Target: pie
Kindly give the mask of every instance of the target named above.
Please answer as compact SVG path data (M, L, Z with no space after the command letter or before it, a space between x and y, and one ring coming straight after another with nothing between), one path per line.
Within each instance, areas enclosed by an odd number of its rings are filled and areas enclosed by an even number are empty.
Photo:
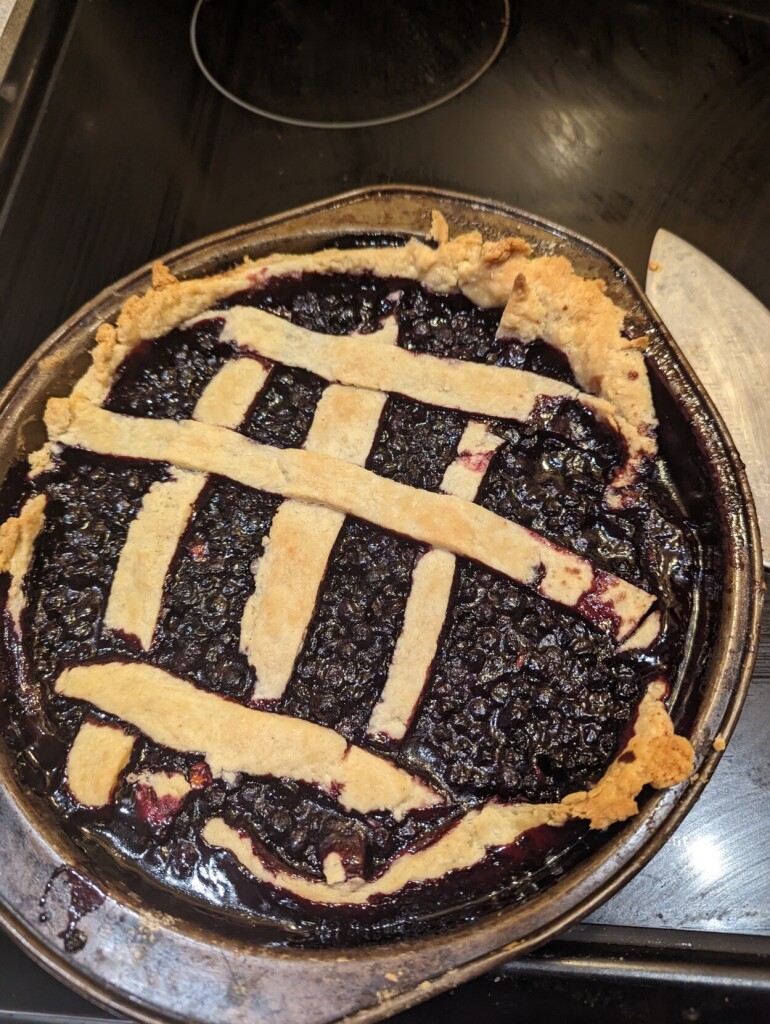
M692 747L675 733L665 702L682 659L698 571L696 539L657 449L655 414L642 346L598 281L580 278L562 255L535 256L521 238L485 242L477 232L450 239L446 222L435 214L428 240L349 236L324 251L251 260L214 276L180 281L158 263L151 288L97 330L90 367L66 397L50 399L45 416L49 440L5 481L0 547L5 616L3 731L23 779L49 801L80 845L182 904L272 924L276 936L324 943L400 934L528 895L557 871L584 839L634 814L643 788L677 785L692 772Z

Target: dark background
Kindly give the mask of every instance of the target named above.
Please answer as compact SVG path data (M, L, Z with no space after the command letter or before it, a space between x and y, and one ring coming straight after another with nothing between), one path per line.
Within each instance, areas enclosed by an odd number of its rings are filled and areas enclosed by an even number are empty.
M0 379L4 381L53 329L100 289L138 266L201 236L359 186L393 182L440 186L503 200L575 229L613 251L643 281L654 231L662 226L702 248L770 306L770 129L770 5L763 3L634 2L595 0L511 2L512 32L496 63L479 81L444 105L410 119L375 127L339 130L294 127L259 117L223 99L201 75L188 44L192 0L37 0L0 95ZM402 1016L403 1024L434 1020L529 1021L559 1015L563 1021L743 1021L770 1013L767 944L754 931L729 954L693 934L690 944L650 935L632 955L620 929L588 927L529 962L483 978ZM3 939L0 943L0 1021L81 1020L98 1013L45 976ZM739 775L751 750L766 774L768 627L764 627L760 673L752 687L753 714L734 740L735 760L717 773L702 804ZM395 65L420 82L420 53L406 25ZM361 62L340 56L338 86L348 97L361 91ZM450 42L463 18L456 0L446 0L439 34ZM313 20L294 43L312 61ZM312 11L312 3L283 0L292 19ZM754 856L767 858L760 811ZM623 925L639 924L627 900ZM270 61L272 51L260 52L255 45L253 60ZM375 48L379 40L363 37L358 44Z

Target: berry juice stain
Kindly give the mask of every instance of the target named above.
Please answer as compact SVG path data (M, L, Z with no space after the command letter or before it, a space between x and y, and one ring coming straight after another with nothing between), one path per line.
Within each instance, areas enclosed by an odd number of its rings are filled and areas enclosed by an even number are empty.
M70 866L62 865L54 870L46 884L43 895L38 899L41 910L38 920L42 923L50 922L50 913L47 907L49 895L57 879L61 877L69 889L69 896L66 927L57 934L62 939L65 951L69 953L77 953L85 947L87 940L86 934L78 926L83 918L103 905L106 897L95 884L78 870Z

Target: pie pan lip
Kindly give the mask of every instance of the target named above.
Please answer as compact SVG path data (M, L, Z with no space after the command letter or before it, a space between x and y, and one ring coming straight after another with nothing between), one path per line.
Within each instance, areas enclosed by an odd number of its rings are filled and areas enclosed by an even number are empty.
M757 520L743 467L719 414L630 273L613 255L576 233L500 202L435 189L393 185L356 190L215 235L171 253L165 260L181 276L210 272L245 256L291 248L314 249L346 231L425 233L432 209L443 211L454 233L476 227L489 237L521 232L541 253L557 246L585 276L602 276L611 295L650 337L650 361L688 433L687 442L711 491L719 525L722 589L715 599L715 622L707 650L700 655L696 692L676 692L673 715L684 723L695 750L696 775L674 788L648 796L639 814L615 830L596 850L543 892L517 905L486 913L473 922L421 937L378 945L325 950L269 947L158 911L118 883L105 879L58 827L45 806L17 783L8 749L0 743L0 922L24 950L55 976L104 1008L150 1022L189 1021L193 1024L227 1024L250 1017L283 1023L380 1020L539 946L595 909L635 874L666 841L703 790L721 755L712 742L731 735L750 681L759 630L763 577ZM0 472L42 441L41 411L48 397L65 394L85 368L84 355L101 320L113 319L124 299L150 283L147 265L101 293L57 330L19 371L0 395ZM57 869L70 864L104 891L104 903L81 921L88 940L78 953L66 953L58 933L66 923L68 885L57 882L50 894L50 920L41 921L40 899Z

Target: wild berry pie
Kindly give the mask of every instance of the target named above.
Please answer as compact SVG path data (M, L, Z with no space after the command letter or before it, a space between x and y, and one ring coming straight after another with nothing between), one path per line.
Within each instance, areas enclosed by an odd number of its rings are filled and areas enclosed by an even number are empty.
M657 453L655 416L642 348L623 332L623 315L596 281L584 280L562 256L533 256L521 238L487 243L476 233L449 240L446 222L435 214L430 241L353 238L311 255L275 255L211 277L181 281L157 264L151 289L97 331L92 365L67 397L48 402L48 442L5 487L0 549L4 610L4 731L23 775L53 803L77 839L180 900L265 921L321 942L392 933L495 892L520 897L556 851L635 813L641 789L678 784L692 770L691 744L675 734L664 701L682 656L696 569L695 541Z

